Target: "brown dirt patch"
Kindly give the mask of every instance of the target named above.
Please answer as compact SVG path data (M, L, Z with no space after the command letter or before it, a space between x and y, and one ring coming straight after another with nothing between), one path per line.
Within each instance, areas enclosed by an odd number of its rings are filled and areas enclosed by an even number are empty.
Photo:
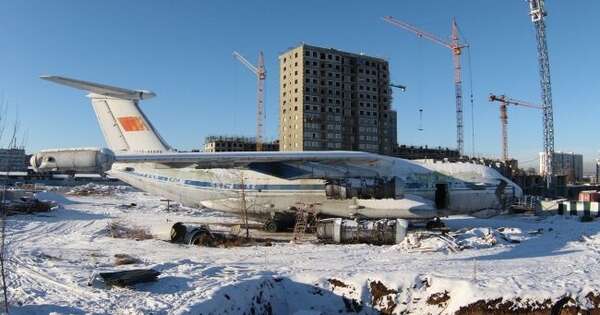
M108 224L108 233L111 237L116 238L122 238L138 240L143 240L152 239L153 237L147 229L141 227L128 225L122 222L117 221L113 221Z
M327 280L334 288L339 287L343 288L347 288L350 286L339 280L334 278L331 278Z
M392 314L397 305L395 302L394 298L398 291L396 290L387 288L384 284L379 281L374 281L370 283L370 291L372 298L372 305L381 307L379 308L380 314Z
M428 297L427 302L427 304L432 305L439 305L437 306L443 307L450 298L449 294L448 296L448 291L443 291L445 292L441 292L435 293Z

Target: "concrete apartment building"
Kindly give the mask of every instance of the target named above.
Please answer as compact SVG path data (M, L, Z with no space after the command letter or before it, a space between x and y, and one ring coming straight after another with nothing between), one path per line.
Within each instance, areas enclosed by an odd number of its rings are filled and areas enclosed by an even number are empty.
M26 154L24 149L16 148L0 148L0 171L5 172L20 172L27 171L29 163L29 159Z
M558 176L566 176L567 182L572 183L580 181L583 179L583 158L582 154L578 154L571 152L560 152L558 151L554 153L552 161L554 174ZM539 167L540 175L545 176L545 166L547 162L546 154L540 151L539 156Z
M255 138L250 137L228 136L209 136L205 138L204 145L204 152L229 152L252 151L256 151L256 142ZM277 140L276 141L264 143L262 145L262 151L279 151L279 144Z
M396 112L391 109L392 94L389 85L389 64L384 59L303 44L291 49L279 56L280 72L280 151L338 150L352 150L391 154L397 145L396 124Z

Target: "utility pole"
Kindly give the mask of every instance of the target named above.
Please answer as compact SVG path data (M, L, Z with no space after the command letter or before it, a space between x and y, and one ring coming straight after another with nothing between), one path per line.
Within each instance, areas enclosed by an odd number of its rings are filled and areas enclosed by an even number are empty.
M233 56L238 60L257 76L257 101L256 124L256 151L262 151L262 146L264 139L264 125L265 117L264 94L266 74L266 70L264 64L264 58L262 50L259 53L258 60L258 64L255 66L252 64L240 54L234 51Z
M243 171L240 171L241 180L240 178L241 186L241 196L240 194L241 200L240 199L241 205L241 207L242 221L245 226L246 234L246 239L249 239L249 233L248 218L247 203L245 191L245 184L244 175Z
M543 110L544 153L546 159L545 172L546 184L547 188L550 188L554 171L553 166L554 144L554 133L553 110L551 86L550 67L547 43L546 39L545 20L547 13L544 7L544 0L528 0L531 19L535 27L536 33L538 63L540 78L541 94Z

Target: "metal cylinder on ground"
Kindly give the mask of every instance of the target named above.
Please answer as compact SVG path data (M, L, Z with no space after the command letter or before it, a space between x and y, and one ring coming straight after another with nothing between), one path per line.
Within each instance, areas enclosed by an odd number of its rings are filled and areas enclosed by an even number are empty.
M317 221L317 238L322 241L342 244L349 243L367 243L383 245L384 244L396 244L402 242L406 236L409 222L403 219L387 220L379 220L375 221L371 220L364 221L360 221L338 218L333 219L328 219Z

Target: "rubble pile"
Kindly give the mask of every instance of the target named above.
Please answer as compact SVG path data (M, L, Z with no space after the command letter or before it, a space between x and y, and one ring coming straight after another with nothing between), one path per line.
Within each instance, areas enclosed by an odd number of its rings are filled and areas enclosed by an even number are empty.
M55 205L53 203L44 201L40 201L36 199L26 199L24 200L13 200L6 202L4 206L6 207L8 215L27 214L42 212L50 212Z
M467 249L478 249L489 248L499 244L514 244L519 243L525 239L525 237L520 229L502 227L497 229L487 228L466 228L447 233L418 232L408 234L401 244L392 246L392 249L397 250L411 252L444 252L449 253L461 251Z
M102 185L91 183L84 185L80 186L76 186L66 193L67 195L78 196L109 196L129 191L130 187L126 186L106 185Z
M7 215L28 214L42 212L48 212L58 205L51 201L43 201L36 198L32 192L23 190L9 190L5 192L4 200L1 205L7 211Z

